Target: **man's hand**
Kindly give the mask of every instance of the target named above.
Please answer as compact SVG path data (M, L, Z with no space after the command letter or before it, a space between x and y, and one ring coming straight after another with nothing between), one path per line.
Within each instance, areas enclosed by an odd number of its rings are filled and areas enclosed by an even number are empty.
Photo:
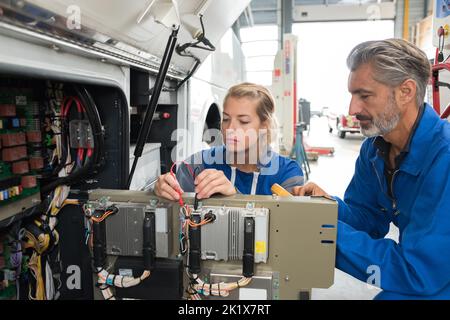
M323 196L329 198L331 198L327 193L316 184L312 182L308 182L303 186L297 186L293 188L292 193L293 195L298 196Z
M165 198L169 200L179 200L180 196L178 192L182 193L184 192L181 188L177 180L170 174L172 173L167 173L162 175L158 178L158 179L155 185L154 192L157 196Z
M216 193L220 193L227 196L232 195L237 193L235 188L222 171L213 169L205 169L197 176L194 182L195 186L195 190L198 199L208 198L212 195Z

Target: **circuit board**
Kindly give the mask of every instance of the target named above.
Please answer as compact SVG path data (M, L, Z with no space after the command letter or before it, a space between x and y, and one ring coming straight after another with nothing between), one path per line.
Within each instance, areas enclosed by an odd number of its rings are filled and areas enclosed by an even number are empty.
M42 154L43 144L43 137L41 116L43 111L42 100L33 93L26 85L3 78L0 81L0 206L4 206L11 203L38 193L39 189L38 176L40 172L44 167L44 158Z

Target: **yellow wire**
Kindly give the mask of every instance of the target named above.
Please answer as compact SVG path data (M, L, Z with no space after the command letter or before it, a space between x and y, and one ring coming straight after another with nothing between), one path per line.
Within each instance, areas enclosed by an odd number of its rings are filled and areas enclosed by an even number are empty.
M28 239L28 245L32 247L35 250L32 255L29 261L28 266L36 280L36 294L34 297L31 292L31 284L29 287L29 295L30 299L37 300L45 300L45 287L42 272L41 257L41 253L45 251L48 247L49 243L49 235L40 234L37 240L33 234L26 230L26 236Z

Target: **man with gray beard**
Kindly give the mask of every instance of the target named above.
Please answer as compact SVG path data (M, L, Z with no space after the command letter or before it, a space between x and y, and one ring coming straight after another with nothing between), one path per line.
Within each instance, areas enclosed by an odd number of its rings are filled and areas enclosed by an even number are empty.
M362 133L368 138L363 142L355 167L355 172L342 200L334 196L338 204L337 248L336 263L337 268L363 281L371 282L384 290L375 299L450 299L450 124L439 117L430 105L423 102L430 73L430 64L424 52L412 44L400 39L364 42L355 47L348 56L347 63L350 70L348 89L352 96L348 113L359 118ZM329 196L326 192L314 183L309 183L302 187L294 187L293 194L300 195ZM399 228L399 242L385 238L391 222Z

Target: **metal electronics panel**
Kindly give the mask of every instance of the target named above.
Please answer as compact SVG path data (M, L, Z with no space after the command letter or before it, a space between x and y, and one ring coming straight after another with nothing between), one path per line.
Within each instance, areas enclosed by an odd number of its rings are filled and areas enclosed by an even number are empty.
M253 217L255 220L255 246L258 250L255 250L255 263L267 262L268 255L267 246L268 242L269 210L265 208L245 208L233 207L203 206L200 210L203 219L207 213L212 214L216 217L213 222L203 226L201 232L201 247L203 260L214 260L218 261L241 260L244 246L243 238L244 217Z
M267 245L268 255L267 263L255 264L255 274L257 275L263 272L276 272L279 276L279 294L276 298L283 299L299 299L300 293L308 291L312 288L328 288L333 284L335 262L337 223L337 202L328 199L312 197L287 197L265 196L235 195L230 197L215 197L202 201L201 207L222 207L245 208L249 210L265 208L269 211L269 240ZM92 202L107 197L108 201L113 203L122 202L137 204L148 204L152 202L162 206L173 203L172 212L172 230L179 230L179 204L160 199L151 192L98 189L90 192L89 198ZM208 260L202 262L202 276L209 276L209 270L220 270L220 274L236 274L226 270L241 270L241 261L222 261ZM183 198L186 203L193 205L193 194L186 193ZM178 256L178 246L174 245L170 257ZM178 233L173 231L173 242L178 243Z
M116 205L119 209L118 213L111 216L106 220L107 250L107 254L123 256L142 256L143 236L143 222L145 213L150 211L155 213L156 231L156 257L169 257L172 250L172 234L171 230L172 222L172 212L170 205L167 207L150 207L142 204L128 203L117 203Z

